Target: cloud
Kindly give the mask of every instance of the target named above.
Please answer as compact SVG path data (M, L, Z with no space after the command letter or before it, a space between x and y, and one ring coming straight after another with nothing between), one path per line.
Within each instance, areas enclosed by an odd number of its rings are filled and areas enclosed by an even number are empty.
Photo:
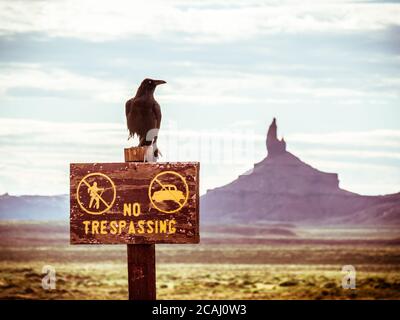
M104 123L61 123L24 119L12 119L0 118L0 193L7 191L16 194L51 194L68 193L68 178L69 162L114 162L123 161L123 148L131 146L137 142L127 141L127 132L124 124ZM400 172L398 164L400 157L398 149L393 150L393 145L400 142L400 131L376 130L368 132L346 132L326 134L293 134L292 137L304 137L298 141L287 138L289 151L296 150L295 154L308 163L321 170L338 172L341 182L341 186L356 192L380 193L397 192L400 187L399 182ZM164 156L160 161L198 161L202 163L201 180L201 192L232 181L266 156L265 147L265 136L253 133L245 127L238 127L221 130L181 130L172 124L167 123L164 127L159 139L159 144ZM359 142L373 139L384 148L377 151L374 145L366 144L359 154ZM321 149L320 136L330 137L330 143ZM353 141L348 150L343 148L340 141ZM393 142L386 146L382 143L388 140L390 136ZM299 141L308 143L305 149ZM371 184L377 185L374 189ZM365 188L360 187L365 183Z
M334 98L337 105L368 104L376 105L390 101L396 101L400 96L397 84L400 78L394 77L371 76L359 83L356 77L351 79L333 79L329 76L321 77L310 77L306 75L280 75L279 72L274 73L262 74L224 70L215 71L209 70L200 70L195 68L189 76L182 76L172 79L164 90L162 97L166 102L193 103L204 105L217 105L222 104L231 105L276 104L295 105L301 102L308 104L317 101L323 105L322 101L332 103ZM357 82L350 85L345 81L352 81Z
M381 159L385 158L390 159L400 160L400 148L399 151L386 151L364 150L358 150L350 149L352 150L338 148L332 149L322 149L317 147L310 150L304 149L300 151L302 155L312 156L334 157L348 157L355 158L370 159L374 158L377 159ZM354 148L354 144L350 146Z
M82 97L93 99L102 102L113 102L120 101L121 97L126 96L129 91L128 86L115 80L108 80L97 77L81 75L61 68L53 68L42 64L22 63L12 63L8 64L4 64L0 66L0 97L16 97L25 95L30 96L40 95L45 96L60 96L65 95L70 99L74 97Z
M302 143L326 145L333 146L333 145L340 146L375 147L379 148L383 147L392 148L400 148L400 130L391 130L384 129L378 130L352 132L349 131L345 132L321 133L317 134L303 133L290 134L287 136L287 140L293 143Z
M253 1L233 1L228 4L215 1L170 1L166 0L141 2L128 0L104 1L87 0L83 2L78 0L40 1L2 0L0 4L0 34L6 35L35 32L44 33L52 37L71 37L94 41L107 41L129 37L147 37L157 39L183 33L185 41L202 43L207 42L236 41L266 34L287 33L296 34L303 32L344 32L381 30L391 25L399 25L400 7L394 3L376 3L341 1L309 1L305 2L291 1L267 1L263 2Z
M192 63L190 70L183 74L171 75L168 81L168 85L159 89L156 94L167 104L173 104L201 106L223 106L230 105L234 106L253 105L289 105L308 104L317 102L321 104L331 103L333 98L338 105L384 104L399 100L400 94L397 89L400 82L400 77L395 76L370 75L360 82L356 75L344 78L332 77L326 73L322 76L312 77L307 74L294 74L282 75L279 70L263 73L240 71L209 64L205 66L200 63ZM21 97L56 98L89 100L101 103L123 103L123 97L129 97L132 93L132 83L130 79L125 77L117 77L110 71L100 75L95 73L85 74L44 63L0 63L0 98L17 99Z

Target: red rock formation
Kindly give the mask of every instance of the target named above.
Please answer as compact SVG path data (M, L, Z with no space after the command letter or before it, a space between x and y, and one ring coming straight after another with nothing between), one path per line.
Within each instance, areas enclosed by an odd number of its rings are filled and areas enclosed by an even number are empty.
M255 164L253 170L240 176L235 180L224 186L210 190L201 198L201 216L204 221L220 221L226 223L232 222L265 221L285 221L305 223L318 223L330 221L334 223L340 223L352 219L351 216L361 210L365 218L365 210L389 201L397 208L400 208L400 195L380 197L368 196L362 196L339 188L338 174L322 172L301 161L298 157L287 151L284 139L278 141L276 120L274 119L268 130L267 139L268 156L260 162ZM387 206L378 206L382 208Z

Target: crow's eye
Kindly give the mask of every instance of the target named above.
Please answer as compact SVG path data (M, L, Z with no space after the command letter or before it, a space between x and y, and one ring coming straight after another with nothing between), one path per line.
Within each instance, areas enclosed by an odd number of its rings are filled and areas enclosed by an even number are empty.
M150 80L147 82L150 84L153 82Z

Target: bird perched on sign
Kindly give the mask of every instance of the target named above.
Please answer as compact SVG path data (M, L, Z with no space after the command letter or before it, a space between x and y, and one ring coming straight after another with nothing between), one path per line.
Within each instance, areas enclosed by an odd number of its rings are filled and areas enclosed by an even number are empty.
M156 144L162 116L160 106L154 98L154 94L155 88L159 85L167 82L163 80L155 80L147 78L142 81L142 82L137 91L135 96L126 102L125 106L127 125L129 132L128 140L136 134L139 139L139 146L152 146L154 151L154 157L158 158L159 152Z

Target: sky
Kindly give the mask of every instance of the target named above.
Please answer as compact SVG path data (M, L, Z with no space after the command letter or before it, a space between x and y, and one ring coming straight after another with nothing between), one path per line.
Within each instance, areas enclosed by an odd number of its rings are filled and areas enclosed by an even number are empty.
M266 132L274 116L278 119L278 136L284 136L289 150L305 162L322 171L339 173L340 187L354 192L370 195L400 192L400 3L393 1L260 1L245 0L151 1L0 0L0 193L21 194L65 194L69 192L69 163L84 162L123 162L123 148L135 145L137 141L128 140L124 110L125 101L134 95L139 84L146 77L166 80L167 84L157 87L156 98L162 107L163 119L158 144L163 155L160 161L201 161L201 193L232 181L266 156L265 142Z

